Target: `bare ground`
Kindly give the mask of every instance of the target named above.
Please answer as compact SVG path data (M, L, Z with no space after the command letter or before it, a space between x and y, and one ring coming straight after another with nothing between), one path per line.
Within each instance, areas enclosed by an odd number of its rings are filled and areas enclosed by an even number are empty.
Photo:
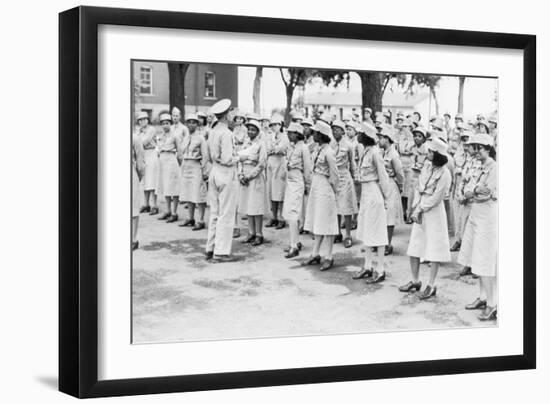
M350 250L337 243L334 250L335 268L321 273L318 266L301 267L300 262L310 255L312 244L311 236L301 236L304 248L298 258L286 260L282 251L288 242L288 228L281 230L265 229L266 244L256 247L241 244L238 239L233 242L233 262L221 264L209 263L203 259L206 230L196 232L157 220L157 216L142 214L140 218L139 240L140 248L133 253L132 285L133 289L133 343L139 343L335 334L409 330L495 326L495 322L483 323L477 320L477 312L464 310L464 305L474 300L478 292L478 281L470 277L458 278L460 267L456 264L447 264L441 267L437 283L437 296L429 301L420 301L415 293L403 294L396 288L410 279L409 258L405 255L411 226L405 225L399 226L394 237L394 255L387 257L389 273L385 282L368 286L363 280L352 280L353 273L361 268L363 260L358 242ZM421 279L426 281L429 268L424 264L421 268ZM242 235L246 236L246 221L241 221ZM188 212L180 204L180 218Z

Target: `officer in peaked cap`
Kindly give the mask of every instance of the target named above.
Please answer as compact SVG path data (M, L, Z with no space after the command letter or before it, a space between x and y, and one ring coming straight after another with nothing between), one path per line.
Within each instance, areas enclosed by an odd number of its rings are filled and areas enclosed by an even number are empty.
M231 99L223 99L211 106L210 111L217 119L217 123L209 137L208 144L212 168L209 179L209 194L210 214L206 247L206 258L219 262L227 261L231 252L233 231L235 220L238 187L236 169L238 158L235 153L231 131L228 126L228 115L231 105Z

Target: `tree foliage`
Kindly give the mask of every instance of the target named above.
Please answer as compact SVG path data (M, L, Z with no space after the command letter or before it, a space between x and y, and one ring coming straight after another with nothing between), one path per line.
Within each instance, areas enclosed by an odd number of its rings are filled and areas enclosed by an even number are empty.
M279 70L283 82L285 86L286 98L286 106L284 118L287 125L290 120L290 113L292 105L292 98L296 87L305 85L307 81L311 74L311 69L293 68L280 68Z

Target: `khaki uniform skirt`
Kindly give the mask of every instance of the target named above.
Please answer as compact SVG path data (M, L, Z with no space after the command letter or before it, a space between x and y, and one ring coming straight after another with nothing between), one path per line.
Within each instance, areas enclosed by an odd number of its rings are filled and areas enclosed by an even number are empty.
M181 176L180 168L176 157L176 153L170 152L161 152L159 160L159 183L157 191L157 194L166 197L179 197L181 186L180 180Z
M415 190L418 184L419 179L420 171L414 170L411 169L411 173L410 182L406 195L408 199L407 202L407 214L413 213L412 212L412 205L414 200Z
M456 227L455 238L460 241L461 240L471 211L472 206L471 202L466 204L457 204L457 209L455 210L456 214Z
M387 202L386 216L387 226L394 226L403 223L403 210L399 188L394 178L390 177L389 186L389 194Z
M304 229L316 235L337 235L339 231L337 220L337 212L336 197L327 177L321 174L314 173L312 179L312 183L307 205L306 216L304 225Z
M386 210L384 204L384 200L380 186L376 181L362 183L361 199L358 217L358 224L356 237L366 245L370 247L379 246L384 246L388 244L387 231Z
M268 212L269 206L267 197L266 180L266 173L263 171L254 178L251 179L247 186L239 185L239 194L238 207L237 209L239 213L252 216L264 215ZM255 166L250 164L243 164L243 174L248 175Z
M194 159L185 159L182 164L181 169L181 186L179 195L182 202L201 203L206 203L207 197L207 187L206 183L203 179L202 169L200 160Z
M281 155L269 155L267 162L267 184L269 200L282 202L284 199L286 176L286 158Z
M412 183L412 177L413 173L412 166L412 156L401 156L401 160L403 169L404 176L404 180L402 196L405 197L409 197L410 194L414 192L414 187Z
M498 236L498 207L496 201L486 201L488 202L472 203L471 211L464 232L460 252L458 258L458 263L472 268L472 272L480 276L496 276L497 272Z
M337 207L337 213L340 215L352 215L358 212L357 196L356 195L354 183L350 173L349 169L339 169L339 178L336 195Z
M282 215L285 220L299 220L303 217L304 203L304 197L305 187L303 173L300 169L292 169L287 172L287 181L286 183L284 199Z
M447 262L451 260L449 238L447 228L447 219L443 200L437 205L426 212L422 213L422 224L413 223L407 254L407 255L435 262Z
M157 189L159 176L159 157L156 149L144 149L145 170L143 180L143 190L148 191L154 191Z

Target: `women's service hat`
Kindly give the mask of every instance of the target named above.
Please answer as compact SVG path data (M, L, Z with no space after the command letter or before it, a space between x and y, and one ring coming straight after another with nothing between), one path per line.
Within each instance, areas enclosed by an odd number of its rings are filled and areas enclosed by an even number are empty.
M490 129L489 126L488 121L483 118L484 119L479 120L476 124L476 126L484 125L487 131L491 130Z
M396 139L395 132L392 127L386 124L382 126L382 131L378 134L381 136L387 137L392 143L396 143Z
M341 129L345 132L345 129L346 125L343 121L339 120L336 120L332 122L331 127L337 127Z
M252 126L256 128L258 131L259 132L261 128L261 126L258 120L252 119L248 121L245 124L246 127Z
M295 132L301 134L303 134L303 126L300 124L295 122L291 122L288 127L287 130L287 132Z
M189 114L186 118L185 120L186 122L189 121L194 120L198 122L199 122L199 119L198 114L192 113L193 114Z
M308 125L311 127L315 126L314 125L314 123L312 119L310 118L304 118L304 119L301 124L303 125L301 126Z
M443 118L435 116L433 121L432 124L433 127L439 129L439 130L443 130L444 126Z
M148 119L149 121L149 116L147 112L143 111L141 111L137 116L136 120L138 121L142 119Z
M231 106L231 100L229 99L222 99L211 106L210 109L209 113L211 114L218 115L222 114L228 111Z
M172 118L170 114L166 113L161 113L159 117L159 120L162 124L163 121L167 121L172 122Z
M448 144L442 139L438 137L434 137L427 142L427 148L438 153L446 156L447 154L448 148Z
M360 126L357 122L351 121L345 123L346 128L349 127L353 128L356 132L360 132L361 130Z
M469 139L468 144L476 144L493 147L494 145L494 139L491 135L487 134L483 134L479 133L480 134L476 134Z
M417 132L423 135L424 138L426 138L426 129L422 126L418 126L412 130L413 135L416 131Z
M314 130L332 139L332 131L330 125L324 121L320 120L318 120L315 124Z
M360 132L365 134L367 136L372 139L376 142L378 141L377 130L374 126L369 123L365 122L361 124L361 130Z

